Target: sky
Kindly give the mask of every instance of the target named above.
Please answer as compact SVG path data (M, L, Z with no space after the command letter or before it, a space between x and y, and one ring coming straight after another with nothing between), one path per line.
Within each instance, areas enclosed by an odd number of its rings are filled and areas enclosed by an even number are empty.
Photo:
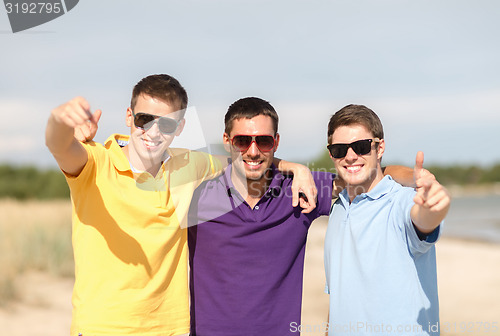
M385 162L413 165L417 150L425 151L425 164L471 164L487 166L500 161L500 131L500 19L500 2L496 0L347 0L343 1L251 0L180 0L176 1L84 0L68 13L43 25L18 33L12 33L5 9L0 7L0 140L0 163L31 164L46 167L56 166L44 143L44 129L51 110L76 96L84 96L93 108L103 110L96 141L103 142L112 133L130 133L125 124L125 111L129 105L132 88L142 77L157 73L167 73L177 78L187 90L190 101L186 129L173 146L186 146L194 149L222 142L224 114L231 103L242 97L255 96L268 100L280 115L279 131L281 139L277 157L305 162L315 159L326 151L326 127L331 115L347 104L363 104L376 111L384 125L386 144Z

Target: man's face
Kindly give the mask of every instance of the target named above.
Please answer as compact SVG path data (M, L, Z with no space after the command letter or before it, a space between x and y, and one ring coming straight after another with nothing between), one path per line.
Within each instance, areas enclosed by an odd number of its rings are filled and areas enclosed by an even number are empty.
M127 126L131 127L131 132L129 145L129 150L130 156L138 156L142 162L146 162L156 164L163 160L165 151L170 145L174 137L180 134L184 125L184 119L180 120L182 116L180 111L175 107L161 100L145 95L139 95L133 113L130 107L127 110L126 120ZM164 117L173 119L178 125L171 134L165 134L160 131L159 119L155 117ZM134 112L136 116L144 113L155 116L154 121L145 125L141 129L134 124Z
M250 119L242 118L234 120L232 126L231 134L224 133L224 143L229 150L233 164L233 170L241 177L253 181L262 181L269 176L265 174L271 166L274 158L274 153L277 149L279 142L279 134L274 134L273 122L270 116L259 115ZM273 148L268 151L262 150L254 140L247 149L242 152L231 144L232 140L236 135L246 135L250 136L265 135L270 136L275 138L275 143Z
M345 182L348 187L356 187L357 194L363 193L369 191L374 185L375 178L377 177L377 172L380 168L380 163L385 147L383 138L378 144L372 141L370 153L363 155L356 154L352 148L349 148L345 157L341 158L332 158L338 174ZM336 129L331 137L331 144L349 144L359 140L370 139L374 139L373 134L362 125L356 123L355 125L341 126Z

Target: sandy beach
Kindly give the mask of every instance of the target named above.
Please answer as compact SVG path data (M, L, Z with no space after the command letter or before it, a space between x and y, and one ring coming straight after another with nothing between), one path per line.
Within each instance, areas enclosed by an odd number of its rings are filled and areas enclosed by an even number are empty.
M438 281L439 287L442 335L500 335L500 262L500 245L454 239L443 237L437 245L438 265ZM71 293L73 281L68 278L57 278L44 273L28 272L19 280L24 290L21 299L0 309L0 334L8 336L68 336L71 314ZM321 219L314 222L309 234L306 258L302 326L319 329L326 320L328 312L328 295L324 294L323 251L323 239L326 228L326 219ZM311 332L307 331L301 335L325 335L321 331Z

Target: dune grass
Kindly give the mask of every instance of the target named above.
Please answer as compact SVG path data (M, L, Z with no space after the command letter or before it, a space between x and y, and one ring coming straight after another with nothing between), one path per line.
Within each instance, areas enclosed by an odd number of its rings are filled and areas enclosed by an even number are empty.
M71 277L74 271L73 256L71 241L71 204L68 200L46 201L28 201L0 200L0 305L17 298L21 289L16 287L16 278L24 272L31 270L45 271L58 276Z

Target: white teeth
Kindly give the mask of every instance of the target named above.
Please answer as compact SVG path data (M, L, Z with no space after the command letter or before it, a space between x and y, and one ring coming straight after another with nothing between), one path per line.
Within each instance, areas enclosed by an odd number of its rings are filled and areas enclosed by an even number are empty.
M349 171L347 172L356 172L360 170L362 168L359 166L349 166L345 168Z
M260 162L250 161L246 161L247 164L251 166L256 166L260 164Z
M148 140L143 140L143 142L144 142L146 146L151 147L157 146L161 143L160 142L156 142Z

